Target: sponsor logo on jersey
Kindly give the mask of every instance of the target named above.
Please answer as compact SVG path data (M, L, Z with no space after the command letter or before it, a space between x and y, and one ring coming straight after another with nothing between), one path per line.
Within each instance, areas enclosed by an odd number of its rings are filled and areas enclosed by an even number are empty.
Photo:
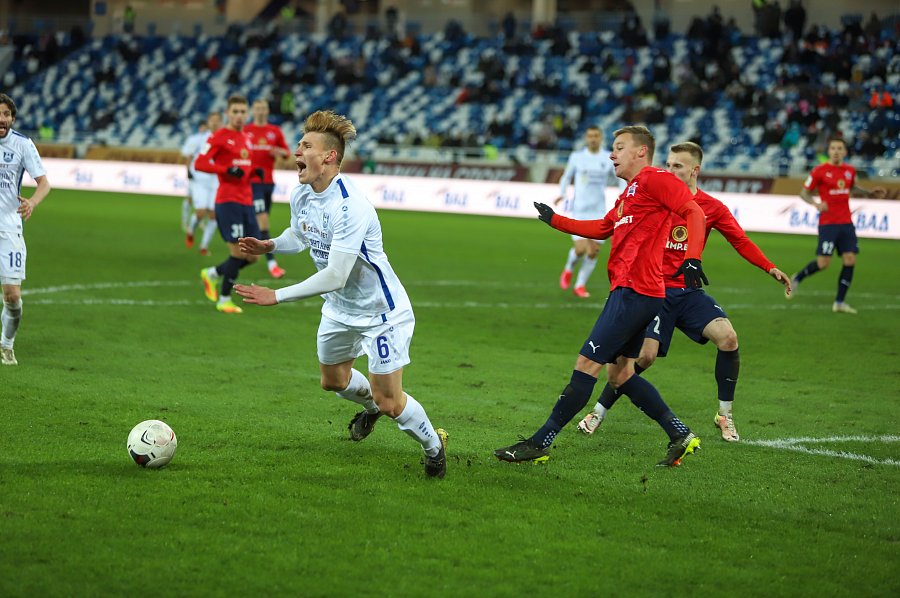
M619 203L619 204L617 208L617 217L620 218L623 216L624 206L624 200Z
M682 242L686 240L688 235L687 228L680 225L673 228L671 234L673 241L678 242Z
M620 219L615 223L614 228L618 228L620 225L633 223L633 215L629 215Z
M845 181L843 180L838 180L837 183L837 187L840 189L844 189L846 185Z
M240 152L240 154L241 158L245 159L249 157L249 152L246 148L242 148Z

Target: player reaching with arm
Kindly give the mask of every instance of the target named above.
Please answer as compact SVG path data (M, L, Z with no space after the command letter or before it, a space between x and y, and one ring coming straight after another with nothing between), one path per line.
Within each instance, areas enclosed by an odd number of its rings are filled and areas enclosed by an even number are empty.
M253 122L243 128L250 142L253 177L252 187L253 201L262 240L268 240L270 227L269 221L274 187L273 171L276 158L290 156L290 150L279 127L268 123L269 105L265 99L258 99L253 102L252 109ZM266 256L268 269L272 277L278 279L284 276L285 272L278 264L273 254L269 252Z
M701 442L670 409L652 384L634 374L634 364L643 342L645 329L662 308L665 296L662 261L670 217L674 213L685 219L688 236L697 239L704 239L705 216L684 184L668 171L651 167L655 141L649 130L641 126L629 126L616 131L611 156L616 175L629 183L614 207L602 220L580 221L556 215L548 205L536 204L541 219L560 231L594 239L612 238L608 267L611 292L601 313L579 354L571 378L543 426L530 437L512 445L495 450L494 455L503 461L546 461L549 457L548 450L557 435L589 401L599 375L606 364L609 383L663 428L669 437L666 455L658 466L675 466ZM706 280L700 261L703 242L689 245L677 274L684 274L687 287L699 289Z
M683 219L674 216L670 224L663 261L663 271L666 287L666 296L663 308L646 329L643 345L635 366L636 375L648 369L659 356L666 357L676 327L691 339L700 344L712 341L718 349L715 370L718 389L719 408L714 421L725 441L739 441L739 436L734 425L732 408L740 365L737 336L731 322L716 300L701 289L688 288L680 275L674 274L685 258L691 240ZM744 259L758 267L785 286L785 293L791 292L790 279L771 262L747 236L727 207L719 201L698 188L698 180L703 154L701 146L691 142L671 146L666 163L667 170L686 183L696 202L706 214L704 245L712 229L718 230ZM608 384L603 390L594 409L577 425L580 431L590 435L596 430L618 398L618 393Z
M23 235L23 222L30 218L35 207L45 199L51 188L38 152L33 142L13 129L17 113L15 102L7 95L0 92L0 152L2 156L0 163L0 282L3 294L3 307L0 316L2 327L0 334L0 364L5 365L18 365L14 350L14 344L22 316L21 284L25 280L27 251ZM36 182L37 188L29 199L20 194L23 171L28 173Z
M194 212L190 217L186 233L186 244L188 248L192 248L194 243L194 233L197 226L201 221L205 222L201 239L199 253L205 256L209 255L209 244L217 227L215 212L215 200L218 187L218 176L207 172L196 171L195 166L196 159L204 149L210 136L220 129L222 125L222 116L217 110L208 114L201 131L189 137L181 149L181 154L190 159L189 166L189 186Z
M300 283L275 290L261 286L236 285L235 290L247 303L268 306L319 295L324 297L317 342L322 387L365 408L350 421L350 439L358 441L367 437L382 414L391 417L401 430L419 442L425 453L425 474L434 477L444 477L446 469L445 446L446 434L442 429L435 430L421 404L402 390L402 368L410 362L409 351L415 320L408 296L384 252L380 222L373 206L351 180L339 172L346 146L356 135L356 129L347 117L328 111L318 111L309 116L304 127L304 134L294 154L301 183L291 192L291 224L278 238L267 240L249 237L239 239L240 247L249 254L296 253L308 248L317 272ZM355 359L364 354L368 357L369 378L353 368Z
M561 201L565 200L568 186L574 178L574 197L569 211L575 219L584 220L594 219L607 213L605 191L610 177L614 175L611 162L601 150L603 135L599 127L589 126L585 133L585 148L571 153L564 172L560 179L560 195L553 204L558 205ZM605 242L572 235L573 246L569 251L566 263L559 282L561 288L566 291L571 285L574 267L580 260L581 264L573 291L576 296L586 298L590 296L586 288L587 282L596 265L600 244Z
M832 308L835 313L857 314L857 310L853 308L844 301L852 280L858 252L858 242L849 206L851 193L865 197L883 196L884 190L879 188L870 191L856 184L856 171L854 167L843 162L848 153L846 141L841 137L832 137L827 141L828 162L814 168L805 182L800 194L803 201L815 207L819 213L816 258L793 276L792 281L795 291L805 278L828 267L835 249L842 258L842 269L839 277L837 293ZM819 201L813 197L812 191L818 189ZM789 300L793 295L787 294Z
M258 224L253 210L250 183L251 165L249 144L242 130L247 117L248 107L247 100L243 96L235 95L228 98L226 113L227 124L210 137L205 148L195 161L196 171L218 174L219 184L215 201L215 214L219 230L229 249L229 257L217 266L201 270L201 277L207 299L216 302L217 311L230 314L240 314L243 310L231 301L231 291L241 269L258 259L256 255L244 253L238 245L238 238L258 235ZM217 294L215 281L221 277L221 293Z

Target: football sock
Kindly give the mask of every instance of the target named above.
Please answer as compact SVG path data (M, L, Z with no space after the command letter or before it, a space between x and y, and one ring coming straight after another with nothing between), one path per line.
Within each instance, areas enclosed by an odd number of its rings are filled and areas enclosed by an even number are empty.
M350 379L346 388L335 393L340 397L358 404L362 405L368 413L373 414L378 412L379 410L373 399L370 384L366 376L355 369L351 369L351 374Z
M842 303L844 300L853 278L854 266L848 266L844 265L840 274L837 294L836 297L836 302Z
M795 276L795 280L799 282L820 270L817 260L814 260L809 263L799 272Z
M181 222L183 230L187 230L190 218L192 212L192 208L191 201L187 197L183 199L182 205Z
M598 261L596 257L591 258L585 255L580 268L575 286L577 288L585 286L595 267Z
M399 429L415 439L420 443L428 456L433 457L439 453L441 446L441 442L432 425L423 407L411 395L407 394L407 403L402 413L394 419Z
M597 414L602 418L604 417L607 410L611 409L621 394L620 390L613 388L611 384L607 383L602 390L594 409L593 412ZM635 375L641 375L639 374L645 370L639 364L635 363L634 365ZM600 409L604 409L601 413Z
M553 408L550 416L543 426L528 440L542 448L548 448L562 428L572 420L585 406L590 398L597 380L596 378L574 369L570 382L566 387Z
M223 296L229 296L238 276L239 270L250 263L246 260L230 256L227 260L220 265L222 277L222 281L220 294Z
M21 318L22 312L22 301L20 299L13 303L4 302L2 313L0 313L0 321L2 321L2 339L0 339L0 344L5 348L12 348Z
M270 238L270 229L263 229L259 232L261 233L260 240L265 241ZM275 257L273 253L267 253L266 258L269 263L275 261Z
M188 234L193 235L197 226L199 220L197 214L193 213L190 217L188 228Z
M718 350L715 368L715 376L718 386L718 397L720 401L733 401L740 367L740 363L739 348L732 351L728 351Z
M632 402L636 406L649 417L655 420L664 430L672 441L687 434L690 430L674 414L665 403L656 388L650 383L639 376L634 375L619 387L619 392L629 397Z
M566 264L564 268L567 271L572 271L580 258L573 247L569 251Z
M214 234L217 229L217 224L216 219L208 218L204 226L203 234L200 246L203 249L209 248L208 247Z
M732 408L733 402L731 401L725 401L719 400L719 407L718 414L723 416L728 414L732 412Z

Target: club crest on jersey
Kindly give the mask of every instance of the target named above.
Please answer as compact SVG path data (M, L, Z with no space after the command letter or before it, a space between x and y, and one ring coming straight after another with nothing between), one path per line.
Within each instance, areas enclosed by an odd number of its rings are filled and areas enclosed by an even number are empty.
M841 179L840 178L837 182L837 186L839 189L843 189L846 185L845 181Z
M330 221L330 215L326 213L323 216L322 223L322 227L323 229L327 229L329 225Z
M8 163L12 162L14 157L14 155L12 152L8 152L4 151L3 154L3 160Z
M671 234L672 240L676 242L683 242L687 239L688 235L687 228L680 225L673 228Z
M633 197L636 195L636 191L638 186L637 182L633 182L635 183L630 184L626 190L626 197Z
M241 158L243 158L245 159L249 157L249 152L246 148L242 148L240 154Z
M844 173L844 177L848 180L852 179L852 175L850 171L845 171Z

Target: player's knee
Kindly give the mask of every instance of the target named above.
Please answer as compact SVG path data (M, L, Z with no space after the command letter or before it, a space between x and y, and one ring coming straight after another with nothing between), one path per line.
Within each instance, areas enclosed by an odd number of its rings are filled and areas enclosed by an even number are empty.
M819 270L824 270L830 265L830 261L831 261L830 257L820 257L817 259L817 263Z
M10 285L4 288L3 293L3 298L4 304L8 307L14 307L16 306L21 307L21 292L19 287Z
M718 339L716 343L717 349L724 351L734 351L738 349L738 339L735 331L732 329Z
M642 351L636 361L637 365L639 365L643 370L647 370L649 368L653 365L657 358L657 353L648 351Z
M396 397L390 396L384 393L375 391L373 390L373 398L380 411L392 418L396 418L401 414L403 410L400 406L399 401L396 400Z
M347 388L348 384L346 381L342 382L339 379L328 376L323 375L320 380L321 387L326 391L337 392L343 391Z

